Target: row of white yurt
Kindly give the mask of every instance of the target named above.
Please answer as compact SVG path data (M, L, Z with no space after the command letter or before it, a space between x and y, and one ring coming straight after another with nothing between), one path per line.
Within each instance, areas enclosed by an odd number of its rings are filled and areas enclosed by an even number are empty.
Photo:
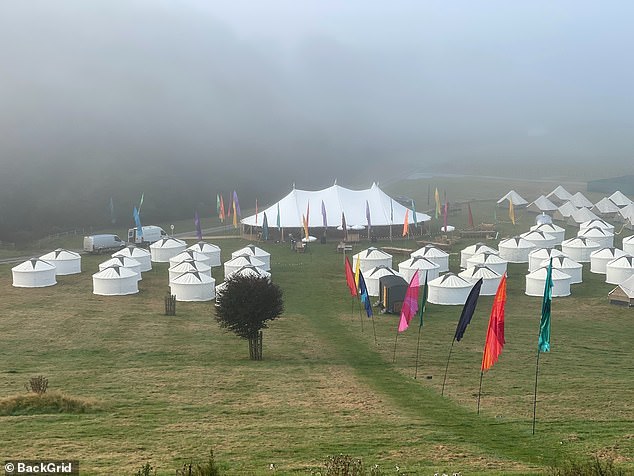
M529 296L536 296L543 297L545 289L545 285L548 271L548 266L544 266L526 275L526 281L525 294ZM571 276L553 267L552 272L552 282L553 286L552 291L552 297L561 297L570 295Z
M507 272L507 268L508 262L504 259L497 255L497 252L489 252L485 251L476 254L467 259L467 266L472 267L484 265L500 275L502 275Z
M81 273L81 255L72 251L64 249L57 249L49 253L40 256L40 259L46 261L55 266L56 275L69 275Z
M43 260L34 257L12 268L13 284L14 287L44 287L51 286L56 284L56 269L55 265Z
M212 277L211 267L206 264L202 262L197 261L193 259L188 259L182 261L179 263L172 266L168 269L169 279L170 283L182 274L189 272L197 272Z
M495 295L497 291L502 276L488 267L483 265L477 265L477 266L466 269L458 274L458 275L472 284L475 285L479 279L484 280L480 290L480 295Z
M509 262L514 263L528 263L528 256L531 251L536 248L535 244L519 236L517 236L501 241L498 246L499 256Z
M366 272L376 267L383 266L388 268L392 268L392 255L385 252L374 247L371 247L358 253L353 256L352 265L355 270L358 265L361 272L364 273L364 278Z
M469 267L467 260L473 256L477 254L485 252L498 255L498 251L479 241L478 243L468 246L461 251L460 256L461 256L460 265L461 268L465 268Z
M262 268L265 271L270 271L270 254L264 250L254 245L249 245L245 247L232 253L232 258L235 258L239 256L246 255L253 257L257 259L263 263Z
M622 243L622 247L623 251L629 254L634 255L634 235L627 237L623 239Z
M594 227L588 228L578 231L578 237L586 238L591 240L599 244L600 248L612 247L614 242L614 234L605 229L596 226Z
M400 276L398 272L389 267L382 265L376 267L371 269L363 274L365 281L368 293L368 295L373 296L379 296L379 288L380 290L379 282L380 278L387 275Z
M184 251L187 247L186 241L171 237L166 238L163 238L155 242L150 245L151 260L158 263L167 262L173 257Z
M410 258L418 257L422 257L427 259L439 265L438 273L441 273L449 271L449 253L446 252L435 246L430 244L431 245L426 245L418 250L415 251L410 254Z
M565 256L564 253L555 248L542 248L531 251L529 254L529 262L528 271L531 272L537 269L542 266L542 261L559 256Z
M440 266L437 264L426 258L420 257L414 257L398 264L398 268L399 274L409 283L417 270L419 273L419 280L421 287L424 283L426 278L428 282L429 282L435 279L439 276L439 272Z
M553 269L556 269L570 276L570 284L577 284L582 282L582 277L583 265L565 256L557 256L552 258L552 263ZM541 267L548 267L551 259L546 259L540 263Z
M170 281L170 293L175 296L177 301L196 302L213 300L215 297L215 279L209 275L198 271L193 270L182 273Z
M553 248L556 244L556 239L554 236L542 231L533 230L522 234L521 233L520 237L534 244L536 248Z
M606 274L606 267L609 262L619 257L628 254L623 251L617 248L609 247L611 248L603 248L592 252L590 257L590 261L591 265L590 270L593 273L602 274Z
M619 284L627 280L630 276L634 275L634 257L628 254L619 257L606 264L606 283L613 284Z
M552 223L544 223L535 225L530 228L531 231L537 231L546 233L554 238L555 245L560 245L565 238L565 228L564 228Z
M112 255L113 258L120 257L124 257L131 258L135 260L139 263L141 272L151 271L152 267L151 253L145 249L130 245L117 252Z
M562 252L570 258L575 261L582 263L590 262L590 256L592 252L602 248L599 244L590 239L582 237L576 237L564 241L562 244Z

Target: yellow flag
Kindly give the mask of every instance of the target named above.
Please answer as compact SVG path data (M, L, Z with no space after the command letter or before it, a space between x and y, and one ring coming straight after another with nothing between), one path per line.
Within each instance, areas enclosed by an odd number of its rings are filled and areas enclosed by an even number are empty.
M307 219L303 214L302 216L303 226L306 240L308 240L309 236L308 225Z
M404 219L403 229L402 236L406 236L408 233L409 229L408 220L408 215L409 209L406 209L406 211Z
M436 205L435 214L435 218L437 219L441 212L441 207L438 189L436 187L435 192L435 199Z
M233 225L236 230L238 227L237 218L236 205L234 200L233 205Z
M358 290L359 283L360 267L360 258L358 255L355 265L355 277L354 275L356 285Z
M515 219L514 208L513 203L511 199L509 199L509 217L512 223L515 225Z

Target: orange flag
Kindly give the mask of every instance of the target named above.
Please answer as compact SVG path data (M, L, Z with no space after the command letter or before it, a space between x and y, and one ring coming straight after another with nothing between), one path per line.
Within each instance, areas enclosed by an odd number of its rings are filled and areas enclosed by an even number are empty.
M357 287L351 264L348 257L346 257L345 268L345 272L347 285L351 296L357 296Z
M408 215L409 209L406 209L406 213L405 214L403 227L402 236L406 236L407 235L409 231L408 226L409 228L408 221Z
M222 195L220 197L220 207L219 218L221 222L224 222L225 216L225 210L224 203Z
M502 277L495 296L490 317L484 350L481 369L482 371L490 369L496 363L505 343L504 332L504 319L506 296L506 272Z

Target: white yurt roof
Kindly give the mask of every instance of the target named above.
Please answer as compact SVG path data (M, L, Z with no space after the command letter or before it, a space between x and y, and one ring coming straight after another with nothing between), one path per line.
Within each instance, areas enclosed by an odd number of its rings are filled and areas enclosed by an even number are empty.
M558 209L557 205L551 202L548 198L543 195L541 195L528 206L528 209L531 210L541 212L553 212Z
M498 251L491 247L481 242L479 242L472 245L466 247L460 252L461 258L461 262L460 264L461 268L468 268L467 260L472 257L472 256L481 252L487 252L495 254L498 254Z
M607 263L606 268L606 282L612 284L619 284L623 282L631 276L634 275L634 257L628 254L619 257Z
M170 282L170 292L175 295L177 301L194 302L212 301L215 297L215 279L205 274L195 271L191 271L182 274Z
M619 210L620 215L623 219L627 219L633 216L634 216L634 203L630 203Z
M548 266L537 269L526 276L526 287L525 294L532 296L536 296L543 297L545 289L545 284L548 271ZM553 267L552 272L552 281L553 285L552 292L552 297L561 297L570 295L571 276Z
M93 274L93 294L110 296L111 295L126 295L138 293L138 273L129 268L124 267L116 264L110 266L101 270L97 273Z
M411 253L409 257L416 257L418 256L426 258L435 263L439 265L439 273L449 271L449 254L443 250L433 245L429 244Z
M140 272L150 271L152 268L151 257L151 253L145 249L130 245L117 252L111 255L113 258L121 256L132 258L140 263Z
M574 206L570 201L564 203L558 208L558 212L562 217L567 218L571 216L578 208Z
M502 264L507 265L508 261L500 257L497 253L493 252L485 251L477 253L468 259L468 263L473 264L468 267L472 267L479 264L484 264L488 266L491 264Z
M513 190L511 190L496 202L500 204L507 200L513 203L514 206L520 206L527 205L528 203L525 199L521 197L518 193Z
M51 286L56 284L56 269L55 265L41 259L34 257L12 268L13 282L13 287L42 287Z
M541 224L532 226L530 229L532 231L539 231L544 232L554 237L556 245L561 244L565 237L565 228L564 228L552 223L543 223Z
M392 266L392 255L385 252L374 247L371 247L358 253L353 256L353 266L356 266L357 261L359 261L360 268L363 273L379 265L390 267Z
M523 263L528 262L528 255L530 251L536 248L536 245L532 242L525 239L519 236L516 236L502 241L498 244L499 256L511 263Z
M520 237L534 244L538 248L550 248L556 245L556 237L543 231L532 230L524 233L520 235Z
M619 191L615 191L613 194L608 197L613 203L620 207L623 207L628 205L633 202L626 195Z
M606 197L605 197L595 203L591 211L595 211L601 214L611 214L618 213L620 209L616 204Z
M599 274L606 274L606 269L607 263L621 256L629 254L620 249L612 247L607 247L593 251L590 255L591 268L591 272Z
M142 279L141 272L141 266L140 262L132 258L124 256L118 256L110 259L98 265L100 271L101 271L112 266L118 266L122 267L127 268L137 273L137 279Z
M184 246L186 247L186 242L182 240L172 237L166 237L168 238L163 238L155 242L150 245L150 249L161 249L180 248Z
M612 247L614 240L614 234L609 230L601 228L594 226L596 227L587 228L579 231L577 236L581 237L588 238L598 243L602 247Z
M553 197L559 200L569 200L572 196L563 186L559 185L551 192L547 195L547 199Z
M593 219L587 221L580 224L580 230L596 227L607 230L613 233L614 226L607 222L601 219Z
M187 246L186 241L171 237L163 238L151 244L150 249L152 261L157 262L169 262L169 259L175 256L185 250Z
M243 256L238 256L229 260L224 263L224 269L225 279L233 273L237 271L241 268L245 266L254 266L266 271L264 268L265 267L265 263L259 259L249 255L241 255Z
M173 284L194 285L201 284L215 284L215 279L204 273L196 271L189 271L183 273L170 282Z
M622 247L623 249L626 253L634 255L634 235L633 235L623 238L622 243Z
M205 263L191 259L180 262L172 266L168 269L169 278L170 282L176 278L180 275L187 272L198 272L202 274L205 274L211 277L211 267Z
M574 211L573 211L568 220L569 223L573 223L579 225L582 223L595 219L599 219L599 217L595 214L588 208L580 208Z
M577 208L591 208L593 207L593 203L580 192L576 192L570 199L569 201Z
M590 256L591 252L601 248L601 245L589 238L581 237L575 237L562 242L562 250L567 256L576 261L582 263L590 261Z
M433 280L428 283L428 302L435 304L446 305L463 305L465 302L474 284L463 278L452 273L447 273Z
M214 266L221 266L221 249L217 245L209 243L202 241L200 241L190 246L188 249L204 254L210 259L209 265L213 267Z
M634 298L634 275L633 275L618 285L629 298Z
M256 266L252 265L246 265L239 268L228 276L226 278L235 274L243 276L254 276L270 278L271 275L272 274Z
M67 275L81 273L81 255L72 251L60 248L41 256L40 259L47 261L55 266L57 275Z
M264 250L252 244L233 252L231 256L234 258L238 256L247 255L253 256L263 263L261 266L257 265L267 271L271 270L270 269L270 254Z
M425 280L426 275L429 282L439 276L441 266L427 258L421 257L413 257L398 264L399 274L409 283L417 269L419 272L419 279L420 285L423 285Z
M583 265L565 256L557 256L552 258L552 263L553 269L557 269L569 275L571 278L570 284L582 283L582 277ZM546 259L541 262L541 267L548 267L551 259Z
M191 249L187 249L169 259L170 266L176 265L186 260L190 259L204 263L210 266L211 259L205 254L195 251Z
M555 248L541 248L533 250L529 254L529 273L537 269L542 266L541 261L548 260L552 257L563 256L567 256L562 252Z
M366 284L367 289L370 296L378 296L380 287L379 284L379 279L384 276L388 275L401 276L398 272L387 266L380 265L365 272L363 274ZM423 285L424 283L424 277L423 279Z
M476 284L481 277L484 281L480 290L480 295L495 295L501 279L503 276L488 267L483 265L478 265L466 269L459 273L459 276L472 283L472 284Z

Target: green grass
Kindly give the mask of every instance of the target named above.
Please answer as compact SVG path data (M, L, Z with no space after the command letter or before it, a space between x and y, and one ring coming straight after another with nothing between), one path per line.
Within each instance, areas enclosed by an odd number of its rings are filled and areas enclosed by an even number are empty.
M343 276L342 255L335 253L335 243L312 246L308 254L295 254L284 244L261 244L272 254L272 278L284 289L287 312L264 333L264 362L249 362L247 342L221 331L214 321L212 303L177 303L176 317L163 316L163 298L168 288L167 265L157 265L142 278L139 295L107 298L93 295L91 277L104 257L84 256L82 275L59 277L57 286L40 289L12 288L9 265L0 266L0 285L3 297L0 397L19 394L30 377L41 374L49 378L49 390L100 403L101 411L75 414L0 416L1 458L30 458L43 454L80 460L84 474L132 474L149 460L160 474L171 474L185 462L205 460L211 446L226 474L270 474L269 464L274 463L278 474L303 474L322 466L326 456L343 453L362 458L366 465L377 463L388 474L398 465L407 475L440 472L470 474L538 474L564 461L601 455L634 472L634 363L632 310L607 305L606 295L610 287L584 265L584 283L573 286L573 296L553 301L552 353L541 355L536 436L531 435L535 355L541 300L523 295L526 265L510 265L506 314L506 345L498 363L484 376L481 415L475 413L482 351L492 297L482 297L464 340L454 346L444 398L440 394L445 363L461 307L430 305L421 336L419 379L413 380L417 332L416 326L399 336L396 363L391 362L398 316L381 314L374 319L378 345L373 342L372 321L353 311ZM519 214L519 224L502 224L504 234L527 230L531 217ZM224 258L245 243L239 240L220 240ZM459 250L471 242L456 243L449 263L457 271ZM223 273L216 269L213 276L220 282ZM395 246L416 247L410 240ZM404 257L394 256L394 266Z

